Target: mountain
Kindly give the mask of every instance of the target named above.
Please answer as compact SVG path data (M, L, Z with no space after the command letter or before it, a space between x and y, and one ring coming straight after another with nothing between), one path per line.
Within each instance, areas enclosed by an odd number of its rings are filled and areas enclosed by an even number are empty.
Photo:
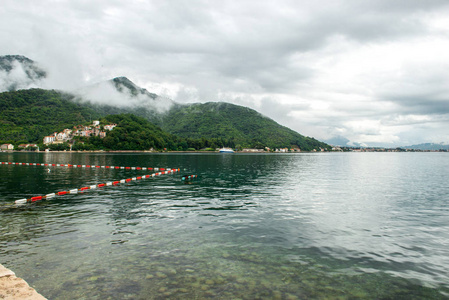
M305 137L248 108L227 103L206 103L202 104L181 105L176 104L166 113L150 120L169 134L186 139L183 147L192 146L196 149L207 147L224 146L256 147L261 148L267 146L271 148L297 146L305 151L322 148L329 148L329 146L312 138ZM76 95L52 90L30 89L0 93L0 142L40 142L45 135L81 124L85 124L108 115L129 113L149 119L145 109L127 108L96 104L80 100Z
M436 151L441 150L449 150L449 146L448 144L440 143L441 144L435 143L424 143L420 144L408 146L400 147L405 149L424 150L432 150Z
M220 139L244 147L251 147L262 148L266 146L271 148L296 146L306 151L314 149L325 148L329 146L312 138L305 137L294 131L277 123L271 119L249 108L227 103L217 102L186 104L178 104L171 100L149 92L145 89L141 88L125 77L118 77L92 86L83 94L83 99L91 99L91 103L108 103L108 105L97 105L98 112L110 114L123 112L130 113L143 117L158 125L166 132L185 138L198 139L202 138L211 139ZM121 111L116 111L118 106Z
M80 101L88 101L94 104L98 104L118 107L130 112L138 111L146 117L151 118L157 117L158 115L167 111L176 103L168 98L159 96L135 85L132 81L127 78L122 76L81 88L73 93L79 96Z
M7 55L5 56L0 56L0 92L5 91L11 91L39 86L40 81L47 77L46 71L42 69L32 60L24 56L16 55Z
M147 150L152 148L159 150L167 149L170 150L186 150L191 146L183 141L179 140L176 136L171 135L165 132L159 127L150 122L144 118L139 117L132 114L121 114L117 115L109 115L101 119L102 124L118 124L104 139L97 139L97 142L101 143L101 148L112 150ZM88 142L92 143L92 138Z
M114 78L110 81L115 87L119 92L131 94L131 95L136 97L140 95L143 95L150 98L155 99L158 97L157 95L149 92L145 89L141 88L136 85L126 77L122 76L123 77L118 77Z
M133 114L148 120L166 132L196 145L195 148L206 146L222 146L262 148L267 146L271 148L297 147L305 151L322 148L330 149L330 146L313 138L306 137L249 108L232 104L211 102L207 103L179 104L165 97L161 97L138 86L125 77L118 77L79 89L75 92L65 92L36 89L13 91L18 87L37 82L47 76L32 60L22 56L3 56L0 60L5 85L8 85L8 92L0 93L0 141L18 141L39 142L43 136L62 129L112 114ZM22 71L22 82L13 76L17 70ZM200 139L201 143L192 142Z
M165 114L159 124L165 131L181 137L190 138L221 138L227 140L232 140L235 144L244 147L264 148L266 146L273 148L296 146L305 151L322 148L327 148L330 146L312 138L303 136L296 132L275 122L271 119L249 108L228 103L220 102L210 102L202 104L180 105L175 106Z
M82 103L77 103L74 96L70 94L51 90L33 89L15 91L0 93L0 142L41 142L44 136L48 135L56 131L60 131L65 128L72 128L74 125L86 123L99 118L105 114L97 111L95 107L91 107Z
M353 146L355 145L350 145L350 140L342 136L335 136L335 137L328 139L323 142L325 142L331 145L336 146Z

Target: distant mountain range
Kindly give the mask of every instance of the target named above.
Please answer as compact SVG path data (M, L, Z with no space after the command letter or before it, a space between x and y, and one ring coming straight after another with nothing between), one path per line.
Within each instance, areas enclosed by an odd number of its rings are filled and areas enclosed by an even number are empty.
M391 147L393 148L397 148L417 150L449 150L449 145L444 143L421 143L423 144L418 144L414 145L397 147ZM325 142L333 146L348 147L366 148L370 146L368 146L364 144L356 143L351 142L350 140L346 138L341 136L339 136L326 140L325 141Z
M421 144L420 144L408 146L400 147L404 149L425 150L449 150L449 146L448 144L440 143L423 143Z
M75 92L49 91L40 89L20 90L23 86L37 84L46 77L46 72L38 67L32 60L22 56L4 56L0 58L2 75L0 85L6 92L0 93L0 141L19 141L37 142L45 135L81 121L113 114L130 113L144 118L157 125L166 132L183 138L200 139L220 139L242 147L269 148L282 147L298 147L305 151L322 148L330 150L330 146L313 138L304 136L249 108L222 102L197 103L193 104L179 104L170 99L157 95L137 86L126 77L119 77L80 89ZM8 76L16 72L22 74L18 81L14 83L14 76Z

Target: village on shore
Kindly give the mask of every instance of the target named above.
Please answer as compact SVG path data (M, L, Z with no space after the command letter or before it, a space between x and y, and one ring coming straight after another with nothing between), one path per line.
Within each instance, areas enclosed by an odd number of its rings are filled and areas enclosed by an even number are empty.
M100 121L93 121L91 125L78 125L73 127L73 129L65 129L60 132L55 132L43 138L43 144L44 146L67 143L71 146L69 151L72 151L72 146L75 142L75 137L93 137L106 138L107 132L113 130L118 124L112 124L100 125ZM432 150L411 149L398 147L394 148L372 147L354 147L332 146L331 152L448 152L448 149ZM268 146L263 149L245 148L234 152L247 153L288 153L311 152L329 152L329 150L322 148L318 150L314 149L313 151L301 151L299 147L270 149ZM37 144L21 144L17 145L17 148L11 143L0 144L0 152L27 151L42 152ZM213 149L208 148L195 151L168 151L164 150L164 152L208 152L219 151L219 149ZM160 152L153 149L149 149L145 151L121 150L107 151L110 152ZM104 152L106 150L94 150L88 151L84 150L80 152ZM44 152L49 152L50 148L45 148ZM77 143L83 143L85 142L79 141Z

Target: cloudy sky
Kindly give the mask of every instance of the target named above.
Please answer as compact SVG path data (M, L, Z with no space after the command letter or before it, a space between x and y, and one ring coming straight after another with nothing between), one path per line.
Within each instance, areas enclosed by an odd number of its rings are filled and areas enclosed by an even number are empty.
M252 1L227 1L79 0L3 0L0 9L0 55L15 54L25 55L49 71L51 88L70 89L124 75L140 86L181 103L194 102L225 101L250 107L303 134L325 140L339 136L354 143L393 146L430 142L449 142L449 1L390 0L304 1L300 0Z

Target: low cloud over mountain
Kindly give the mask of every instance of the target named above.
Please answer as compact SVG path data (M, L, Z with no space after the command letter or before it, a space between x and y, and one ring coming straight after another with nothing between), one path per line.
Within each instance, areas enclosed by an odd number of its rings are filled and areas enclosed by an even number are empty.
M4 56L0 56L0 92L7 91L12 91L20 89L25 89L40 86L47 75L47 72L39 67L34 61L24 56L16 55L8 55Z
M116 78L85 87L73 92L78 95L83 99L94 103L111 105L114 106L132 108L139 107L143 107L147 109L153 109L160 113L165 112L171 108L174 103L172 100L165 97L161 97L153 93L148 92L146 89L141 88L136 85L126 77L116 77Z

